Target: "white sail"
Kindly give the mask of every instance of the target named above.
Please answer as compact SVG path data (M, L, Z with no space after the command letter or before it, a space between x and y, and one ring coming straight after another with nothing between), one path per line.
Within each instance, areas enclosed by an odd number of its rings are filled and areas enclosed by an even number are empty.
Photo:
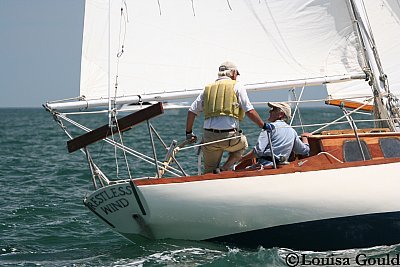
M81 93L85 98L78 101L48 103L45 107L70 139L67 143L68 152L81 150L87 159L95 191L85 197L84 203L91 212L117 232L135 242L139 235L152 239L166 238L231 243L235 245L274 247L286 247L299 250L333 250L376 245L392 245L399 242L400 196L397 189L400 160L400 136L394 116L387 114L383 103L376 100L379 120L388 118L389 133L386 129L357 128L351 116L354 110L314 131L321 134L306 134L311 154L305 158L294 157L293 161L279 160L279 169L239 162L235 169L220 173L191 176L178 162L179 158L187 161L187 166L192 166L191 157L176 152L205 146L211 143L203 142L190 146L187 140L180 144L174 139L169 148L151 124L147 123L154 159L133 148L141 142L123 142L122 133L138 124L164 112L161 102L118 119L118 112L103 110L60 113L57 109L84 108L136 102L139 98L145 102L192 95L201 91L205 83L214 81L220 63L229 59L237 64L246 90L252 91L322 84L327 83L331 96L339 98L371 95L371 90L365 81L350 88L329 84L363 77L366 65L371 66L374 91L384 90L379 61L388 77L391 92L399 90L400 70L397 59L400 52L399 1L389 0L162 0L86 0L86 8L81 70ZM93 124L85 120L75 120L73 115L108 112L108 124L92 130L84 124ZM109 179L94 161L100 154L100 164L109 152L114 154L116 175ZM143 177L147 171L136 164L131 168L127 154L156 166L149 177ZM123 180L119 179L119 163L117 149L122 150L128 176ZM108 152L99 147L102 153L88 153L97 150L92 144L101 140L116 148ZM341 122L345 116L353 129L321 130ZM162 162L156 155L160 149L165 148L166 156ZM380 62L374 54L372 31L380 57ZM156 147L152 133L157 136L163 147ZM357 28L371 24L372 30L363 28L359 37ZM174 178L162 177L165 172L172 174ZM135 174L130 175L135 166L139 166ZM360 52L366 42L365 55ZM307 240L306 245L295 240ZM85 133L76 137L78 130ZM78 129L69 130L69 124ZM277 156L271 150L271 159ZM348 235L357 229L357 235ZM201 156L198 161L201 170Z
M389 89L394 95L400 96L400 2L397 0L368 0L364 2L367 13L369 22L371 27L381 63L382 63L384 73L387 75L389 84ZM333 84L327 86L328 93L332 99L344 99L360 97L356 100L361 102L362 100L372 96L372 91L366 82L359 81L354 81L344 84Z
M107 98L109 86L111 90L111 96L133 96L157 93L180 92L193 89L202 89L205 83L212 81L216 78L217 68L222 61L230 60L237 64L241 73L239 80L248 85L268 82L330 77L362 72L357 53L358 46L346 0L293 0L289 1L271 0L267 1L251 0L212 0L190 1L185 0L165 1L110 1L111 8L110 12L111 30L109 35L109 0L86 1L82 57L80 94L89 99ZM123 43L124 51L117 64L117 55ZM115 94L115 78L118 74L118 89ZM110 77L108 56L110 51ZM124 10L121 14L121 6ZM110 50L108 46L110 38Z

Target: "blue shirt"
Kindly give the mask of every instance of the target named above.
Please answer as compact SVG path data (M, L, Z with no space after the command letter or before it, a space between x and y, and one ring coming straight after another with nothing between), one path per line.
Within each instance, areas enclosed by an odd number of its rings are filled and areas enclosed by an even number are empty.
M274 155L278 157L282 156L288 159L290 155L292 150L297 154L304 155L308 155L310 150L309 145L304 143L299 139L297 134L295 130L291 127L283 120L278 120L272 123L275 127L271 134L272 143ZM259 157L266 156L271 157L271 152L269 146L268 140L267 131L262 131L259 136L257 144L253 150L258 159Z

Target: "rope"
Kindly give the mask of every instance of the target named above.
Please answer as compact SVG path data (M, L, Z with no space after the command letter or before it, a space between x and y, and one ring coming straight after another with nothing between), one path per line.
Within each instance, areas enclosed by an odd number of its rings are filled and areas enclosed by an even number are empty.
M103 140L108 143L117 147L123 150L126 150L127 153L140 159L150 164L155 165L152 158L133 149L122 145L108 138L104 138ZM70 123L75 126L87 132L91 131L92 130L86 127L67 117L66 117L59 113L59 117ZM180 177L181 176L174 172L178 172L180 171L175 168L171 166L169 168L173 170L173 171L166 169L165 171L178 177ZM164 167L159 167L162 168Z
M155 166L155 164L152 158L135 150L125 146L121 136L121 144L115 141L105 137L104 141L118 148L122 149L124 153L125 162L127 166L129 175L131 178L131 175L127 158L127 153ZM66 128L63 124L61 119L62 119L83 130L87 132L92 130L69 118L64 114L55 112L53 115L54 118L70 139L74 139L69 133ZM236 138L240 138L240 136L231 137L215 141L189 146L182 148L177 147L175 153L180 150L184 150L192 148L198 147L227 140L231 140ZM182 177L176 172L181 172L172 166L168 166L168 169L164 167L160 161L160 168L169 173L178 177ZM322 129L328 124L325 123L318 124L298 125L293 126L277 127L278 128L285 128L290 127L294 128L303 127L309 127L325 125ZM356 122L364 122L385 121L389 119L369 119L367 120L353 120ZM346 121L339 122L338 120L344 117L342 117L332 122L328 125L334 125L346 123L349 123ZM109 181L105 175L100 175L98 176L108 184ZM118 124L117 125L119 134L121 134ZM350 113L350 114L357 111L357 109ZM258 135L258 131L254 133ZM252 133L248 134L252 136ZM84 153L82 149L80 150ZM362 106L358 108L362 108ZM316 131L312 132L315 133Z
M233 136L235 137L231 137L218 140L205 143L198 144L190 146L188 146L181 148L178 147L174 150L178 151L185 150L191 148L199 147L211 144L218 143L223 141L235 139L240 138L240 136Z
M344 162L340 160L328 152L321 152L316 155L319 155L324 154L328 155L337 161L341 163L345 163Z

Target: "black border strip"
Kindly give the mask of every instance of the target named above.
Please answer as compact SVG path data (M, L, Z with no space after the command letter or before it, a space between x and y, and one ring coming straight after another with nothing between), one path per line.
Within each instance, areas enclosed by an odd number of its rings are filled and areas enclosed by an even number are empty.
M139 195L137 191L138 190L136 186L133 181L134 180L130 180L130 182L129 182L135 196L135 198L143 215L146 215L146 212L144 207L140 199Z
M116 227L102 216L91 207L92 206L87 205L86 201L84 199L83 201L84 205L89 209L96 215L111 227L113 228L117 228Z

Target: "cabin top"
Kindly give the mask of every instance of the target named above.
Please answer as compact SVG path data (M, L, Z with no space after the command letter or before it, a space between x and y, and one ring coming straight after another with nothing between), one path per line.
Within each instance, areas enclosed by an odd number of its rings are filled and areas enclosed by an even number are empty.
M311 156L316 155L322 152L330 154L339 160L345 162L349 162L367 160L400 157L400 133L391 132L386 128L370 128L357 130L357 136L353 130L338 130L324 131L319 134L309 137ZM360 143L356 140L358 136Z

